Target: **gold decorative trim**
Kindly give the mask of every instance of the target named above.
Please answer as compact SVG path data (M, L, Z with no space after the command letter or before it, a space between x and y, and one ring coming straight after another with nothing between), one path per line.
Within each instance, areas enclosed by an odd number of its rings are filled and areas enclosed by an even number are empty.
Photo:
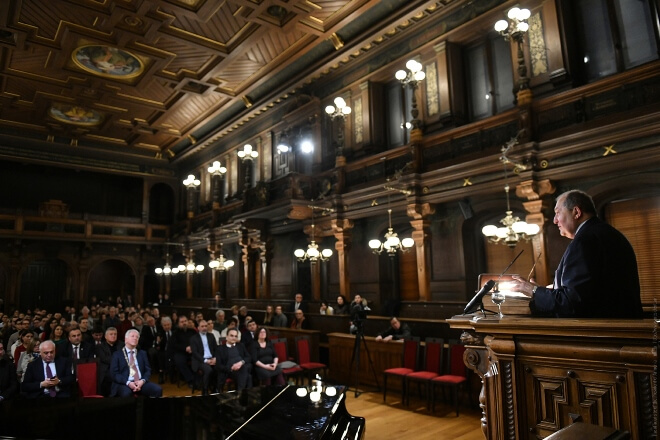
M335 33L334 33L330 35L330 40L336 50L343 48L344 44L344 43L340 37Z

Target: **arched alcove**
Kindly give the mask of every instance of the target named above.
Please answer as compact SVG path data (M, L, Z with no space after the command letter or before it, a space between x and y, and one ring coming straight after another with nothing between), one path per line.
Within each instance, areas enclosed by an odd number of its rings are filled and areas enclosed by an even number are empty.
M135 274L132 268L126 262L115 259L109 259L101 262L92 268L89 274L89 278L87 291L89 297L94 296L101 300L107 300L108 296L114 298L118 296L125 298L130 294L135 298Z

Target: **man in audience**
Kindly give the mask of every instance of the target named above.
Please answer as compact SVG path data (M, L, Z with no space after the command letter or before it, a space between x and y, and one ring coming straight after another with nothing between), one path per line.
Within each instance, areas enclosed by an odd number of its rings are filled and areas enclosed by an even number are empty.
M92 331L93 343L94 346L101 344L103 341L104 333L101 327L96 325Z
M18 394L19 384L14 364L5 353L3 342L0 342L0 404L5 400L11 399Z
M251 357L241 342L237 342L238 336L238 330L234 328L228 330L226 344L218 347L216 351L216 369L218 373L218 391L222 389L227 378L231 378L236 384L237 391L251 386Z
M217 347L216 341L214 336L208 332L208 323L204 320L198 320L198 333L192 336L190 341L192 361L191 362L192 370L196 372L201 370L203 374L202 379L202 395L207 395L211 377L216 363L215 355Z
M171 342L172 334L172 319L168 316L163 316L161 320L161 329L157 338L157 354L159 373L159 383L163 385L165 378L165 373L170 371L173 352L173 346Z
M382 332L376 336L375 341L382 342L396 341L411 337L411 332L407 324L403 323L403 325L396 317L392 317L390 321L390 328Z
M299 309L294 313L294 318L291 323L290 328L295 329L309 329L309 324L304 315L303 310Z
M82 336L82 341L93 345L94 341L92 333L90 327L89 319L82 316L79 320L79 328L81 332Z
M157 358L157 339L159 331L154 318L149 314L146 319L147 325L143 326L140 332L140 337L139 344L141 349L146 351L150 362L150 364L155 371L159 370Z
M257 337L256 331L257 331L257 322L251 319L246 322L246 329L242 333L241 342L245 347L247 351L251 353L253 343L256 341Z
M275 309L275 314L273 317L272 321L272 325L275 327L287 327L288 325L288 320L285 314L283 313L282 306L278 305Z
M115 352L113 355L111 363L111 374L113 379L110 396L128 397L135 394L150 397L161 397L163 392L162 388L158 385L149 381L151 374L151 369L145 351L137 349L139 338L139 332L135 329L129 329L126 333L124 338L125 344L124 348Z
M78 362L85 362L93 358L94 358L94 346L88 343L82 341L82 334L80 329L71 329L68 335L68 341L63 350L58 351L59 356L67 358L71 361L72 367L73 369Z
M114 307L110 307L108 310L108 315L103 323L103 326L104 330L110 327L114 327L115 329L119 328L121 322L118 316L117 315L117 309Z
M225 312L222 310L218 310L215 314L216 320L214 324L214 329L218 331L218 332L222 332L227 326L226 322L225 321Z
M291 307L291 312L295 312L298 310L302 310L303 312L307 312L307 304L303 302L303 296L301 293L297 293Z
M191 360L191 351L190 341L192 337L196 332L188 326L188 318L184 315L180 315L178 321L178 328L172 335L171 345L173 350L172 358L177 369L188 385L192 388L194 383L194 375L189 363Z
M21 387L22 393L29 398L52 397L70 397L70 388L75 382L68 359L64 358L55 359L55 344L50 340L46 340L40 346L40 351L41 361L34 361L28 364Z
M110 369L112 357L117 350L123 348L123 342L117 340L117 331L115 327L110 327L105 331L104 340L101 344L95 346L95 350L98 361L98 382L100 385L101 394L105 396L109 396L111 387L112 379L110 373Z

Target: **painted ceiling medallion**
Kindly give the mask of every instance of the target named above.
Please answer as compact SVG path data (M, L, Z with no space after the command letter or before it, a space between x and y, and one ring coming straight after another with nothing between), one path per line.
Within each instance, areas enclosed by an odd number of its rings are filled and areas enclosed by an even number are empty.
M49 115L56 120L64 123L81 126L94 126L98 125L102 122L103 118L102 114L94 110L75 105L60 103L54 103L52 107L49 110Z
M72 58L76 65L85 71L101 77L120 79L128 79L133 78L141 74L144 69L144 64L139 57L125 50L105 45L86 45L77 48L73 51Z

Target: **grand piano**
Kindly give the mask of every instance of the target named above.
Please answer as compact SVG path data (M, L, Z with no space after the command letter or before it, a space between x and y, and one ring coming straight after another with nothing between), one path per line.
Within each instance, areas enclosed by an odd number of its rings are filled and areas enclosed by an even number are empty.
M62 439L85 438L121 440L130 439L173 439L292 440L360 440L364 437L365 419L349 415L345 407L346 387L336 386L336 395L332 396L322 393L319 403L312 403L308 395L300 396L296 386L267 386L226 393L189 397L169 397L156 399L140 398L103 398L16 400L0 403L0 436L30 439Z

